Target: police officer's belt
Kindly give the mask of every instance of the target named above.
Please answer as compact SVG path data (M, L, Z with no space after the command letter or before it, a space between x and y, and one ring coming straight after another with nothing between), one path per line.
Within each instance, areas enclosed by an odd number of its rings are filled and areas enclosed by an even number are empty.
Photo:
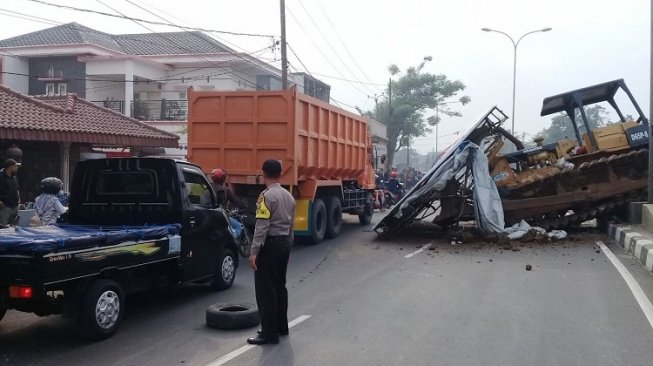
M270 244L279 243L287 243L289 240L289 236L285 235L283 236L267 236L266 239L266 243L272 243Z

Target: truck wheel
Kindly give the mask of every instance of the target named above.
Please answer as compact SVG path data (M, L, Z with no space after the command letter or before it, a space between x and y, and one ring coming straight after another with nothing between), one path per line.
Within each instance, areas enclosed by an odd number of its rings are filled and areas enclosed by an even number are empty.
M370 192L367 197L367 202L363 210L363 213L359 215L359 220L360 224L365 226L371 224L373 216L373 196Z
M260 323L259 313L255 304L222 304L221 303L210 305L206 312L206 322L209 327L226 330L247 328L255 326Z
M230 288L232 286L235 279L237 258L235 254L230 249L224 248L220 257L216 271L214 275L213 281L211 283L211 288L214 290L222 290Z
M123 290L119 284L111 280L101 279L92 283L82 296L81 311L79 315L77 327L80 334L85 338L92 340L101 340L111 337L117 330L122 320L125 309L125 299Z
M318 244L324 240L327 228L327 212L326 207L322 199L315 199L313 203L312 215L311 220L312 224L310 242L313 244Z
M342 226L342 206L341 202L339 198L335 196L328 198L326 209L327 213L327 227L325 235L326 238L334 238L338 236L341 230Z

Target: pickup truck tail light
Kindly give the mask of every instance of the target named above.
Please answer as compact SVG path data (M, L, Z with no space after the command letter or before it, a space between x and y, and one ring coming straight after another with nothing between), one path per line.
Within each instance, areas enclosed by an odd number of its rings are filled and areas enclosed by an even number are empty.
M31 299L33 294L32 287L30 286L9 286L9 297L12 298L27 299Z

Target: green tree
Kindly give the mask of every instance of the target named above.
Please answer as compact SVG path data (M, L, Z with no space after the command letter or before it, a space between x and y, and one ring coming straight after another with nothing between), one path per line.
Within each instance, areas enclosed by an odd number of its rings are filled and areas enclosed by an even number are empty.
M466 88L460 80L452 81L442 74L421 73L422 64L418 67L410 67L402 74L396 65L390 65L389 70L392 76L399 76L391 82L392 102L392 120L389 122L389 115L388 90L385 91L384 96L377 104L375 111L363 112L388 126L387 165L392 166L395 154L403 147L409 145L411 140L431 132L431 127L440 121L434 117L425 118L426 111L438 107L440 115L461 116L461 113L448 107L445 102L456 96ZM460 104L467 104L471 99L465 95L457 99Z
M566 113L560 113L552 118L550 127L543 130L540 134L544 139L544 143L551 143L565 139L571 139L575 141L576 137L571 119ZM600 105L595 105L585 108L585 111L590 129L593 129L606 126L608 124L609 118L605 108ZM576 108L576 122L582 135L585 131L585 127L581 117L580 111Z

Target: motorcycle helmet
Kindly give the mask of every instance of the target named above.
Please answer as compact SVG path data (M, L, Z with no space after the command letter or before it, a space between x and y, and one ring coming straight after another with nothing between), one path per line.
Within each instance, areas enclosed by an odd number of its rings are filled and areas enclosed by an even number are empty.
M40 184L40 186L42 193L57 195L63 188L63 183L59 178L53 177L50 177L43 179Z
M392 171L390 174L391 179L392 178L396 178L398 177L398 173L396 171Z
M225 181L227 177L227 173L223 169L217 168L218 169L213 169L210 174L212 181L219 184L223 184Z

